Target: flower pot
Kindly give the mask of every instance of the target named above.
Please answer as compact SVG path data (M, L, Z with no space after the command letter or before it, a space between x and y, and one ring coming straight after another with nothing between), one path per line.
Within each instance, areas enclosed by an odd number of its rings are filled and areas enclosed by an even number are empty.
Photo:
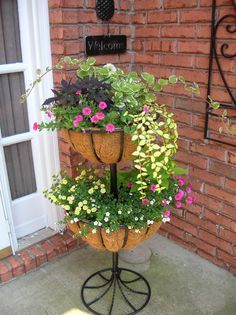
M155 223L148 228L140 229L138 233L133 229L129 229L126 227L122 227L118 229L118 230L114 232L106 233L105 229L101 228L97 229L96 233L92 233L92 229L89 228L89 233L87 237L82 237L88 244L97 249L106 250L113 252L118 252L121 248L126 249L131 249L135 247L139 244L146 240L150 239L157 231L160 227L162 223L161 221ZM78 234L81 227L83 227L86 225L83 223L73 223L67 222L67 226L73 233Z
M93 129L95 130L86 130L85 133L68 130L63 130L63 135L71 144L76 152L79 152L85 158L92 162L98 163L111 164L130 161L132 158L132 154L135 150L136 146L131 139L131 135L127 134L121 129L117 129L111 133L104 131Z

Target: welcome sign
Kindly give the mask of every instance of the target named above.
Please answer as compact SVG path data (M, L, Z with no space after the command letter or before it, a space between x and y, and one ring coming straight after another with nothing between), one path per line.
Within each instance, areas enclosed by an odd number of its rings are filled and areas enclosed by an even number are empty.
M97 55L112 54L117 54L126 52L127 46L127 37L124 35L113 35L109 36L87 36L85 39L86 55L89 56Z

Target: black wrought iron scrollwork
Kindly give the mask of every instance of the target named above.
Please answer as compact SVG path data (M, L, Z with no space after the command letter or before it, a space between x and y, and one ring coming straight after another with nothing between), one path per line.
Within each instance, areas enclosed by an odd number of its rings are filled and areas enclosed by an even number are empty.
M229 95L231 100L231 104L225 103L220 103L220 109L225 110L230 109L232 112L232 108L236 110L236 93L233 91L236 87L232 88L232 84L229 85L226 78L221 60L224 58L228 60L236 58L236 52L232 50L233 46L231 46L233 38L235 40L234 34L236 34L236 12L231 14L227 14L223 16L216 22L216 8L217 10L216 0L212 0L212 13L211 36L210 56L209 60L208 83L207 95L211 95L212 86L213 64L214 58L217 65L217 69L219 73L224 84L224 86ZM214 137L211 137L209 130L209 118L214 117L221 117L221 115L216 113L209 105L208 100L207 101L207 107L205 127L205 138L216 141L229 144L236 146L230 139L228 142L219 138L214 139ZM226 31L231 37L232 34L232 41L230 36L227 41L226 38L222 44L221 41L223 40L218 38L218 32L221 26L222 29L224 27ZM226 115L227 119L236 119L236 113L234 114ZM232 3L236 10L236 0L233 0ZM211 96L214 98L214 95Z

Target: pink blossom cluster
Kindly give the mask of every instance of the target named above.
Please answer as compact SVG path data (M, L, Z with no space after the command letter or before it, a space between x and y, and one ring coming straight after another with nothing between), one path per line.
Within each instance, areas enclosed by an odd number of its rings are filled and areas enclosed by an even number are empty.
M90 121L94 124L96 124L101 120L105 119L105 114L101 111L96 112L93 116L92 113L92 109L89 107L83 107L82 110L82 114L85 116L89 117ZM83 121L83 116L81 115L76 115L73 121L73 125L76 129L79 125L79 123ZM106 126L106 131L109 132L114 132L115 130L115 128L114 124L110 123L109 122ZM98 105L98 108L101 110L105 110L108 106L106 102L102 101L100 101ZM78 90L75 94L80 95L81 93L82 92Z

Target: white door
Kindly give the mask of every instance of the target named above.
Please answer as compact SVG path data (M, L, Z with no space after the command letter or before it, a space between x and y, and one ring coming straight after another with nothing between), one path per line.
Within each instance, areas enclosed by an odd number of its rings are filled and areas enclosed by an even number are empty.
M44 99L50 96L50 89L52 85L52 76L48 76L42 85L33 91L27 102L27 106L19 103L19 97L35 78L35 68L45 69L51 62L48 10L48 0L0 0L0 96L0 125L2 136L0 144L3 148L6 170L0 168L1 177L5 176L5 182L9 182L9 189L11 197L11 214L13 219L14 231L17 238L24 236L47 226L54 226L58 218L56 210L42 195L42 190L49 186L51 175L59 170L57 140L55 133L35 132L32 128L34 122L42 119L39 109ZM2 232L0 227L0 238Z

